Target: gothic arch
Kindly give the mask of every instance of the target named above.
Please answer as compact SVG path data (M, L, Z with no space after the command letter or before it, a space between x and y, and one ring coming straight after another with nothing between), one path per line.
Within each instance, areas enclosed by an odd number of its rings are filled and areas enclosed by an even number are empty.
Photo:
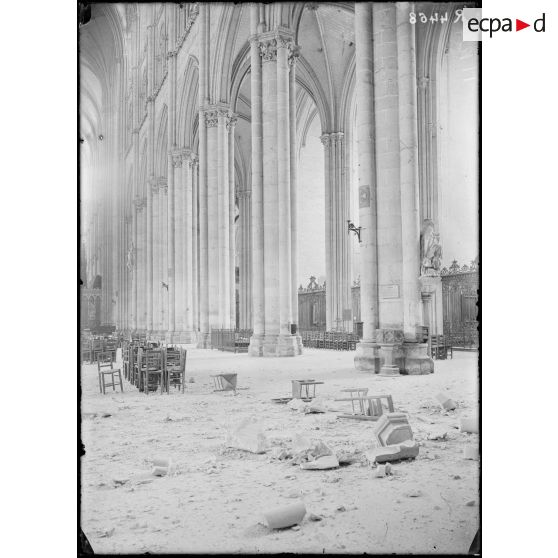
M168 152L167 147L168 139L167 135L168 113L167 105L164 104L161 110L158 133L156 138L155 171L156 177L167 177L168 165Z
M177 139L179 147L191 147L194 143L195 128L198 128L196 123L198 116L199 104L198 95L199 82L198 61L194 56L189 56L184 73L180 93L178 105L178 120Z

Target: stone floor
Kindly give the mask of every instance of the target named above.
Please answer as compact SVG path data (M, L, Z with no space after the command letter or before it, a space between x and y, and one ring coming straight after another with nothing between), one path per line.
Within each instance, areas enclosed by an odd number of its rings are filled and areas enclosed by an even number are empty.
M477 353L456 352L453 359L436 362L436 374L424 376L378 377L354 370L354 353L307 349L297 358L267 359L188 348L187 375L195 381L187 385L187 393L144 395L125 381L124 392L99 394L95 366L85 365L82 372L82 439L86 452L81 465L82 527L96 553L190 552L267 553L292 552L319 553L466 553L479 525L479 462L463 459L463 448L468 444L478 445L478 435L458 431L459 418L472 414L477 406ZM223 447L227 428L245 416L260 416L271 446L289 446L296 432L321 439L333 449L348 448L366 451L374 446L373 423L336 418L337 412L303 415L269 400L290 394L290 379L311 377L324 382L317 392L332 401L342 388L368 386L370 394L391 393L397 411L406 412L421 449L417 460L393 464L393 477L375 479L372 468L358 464L327 471L308 471L289 464L270 460L269 454L256 455ZM323 517L316 523L306 517L298 530L271 531L261 523L261 512L293 502L302 498L309 512ZM237 372L239 389L236 396L229 392L215 393L209 375L218 372ZM171 457L177 469L168 477L152 477L149 460L156 456ZM442 412L434 397L441 391L447 391L459 407L453 412ZM428 441L428 433L441 428L448 431L447 441ZM348 403L330 404L345 413Z

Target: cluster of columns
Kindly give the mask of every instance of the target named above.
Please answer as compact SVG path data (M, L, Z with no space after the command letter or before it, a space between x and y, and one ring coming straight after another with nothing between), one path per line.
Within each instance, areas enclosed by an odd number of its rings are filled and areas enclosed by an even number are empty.
M296 163L293 148L296 143L296 128L295 65L298 49L294 43L293 34L289 29L279 27L266 31L261 11L255 4L251 9L251 83L252 175L251 213L252 225L252 279L253 331L248 352L255 356L295 356L302 352L301 337L295 333L298 312L296 284Z
M347 233L347 222L350 217L350 184L349 179L345 174L345 138L343 132L324 133L320 138L324 148L325 205L326 265L326 330L331 331L339 330L352 332L351 272L350 265L350 239Z
M427 355L426 344L418 342L419 328L422 323L420 292L420 240L415 50L414 29L409 20L410 5L404 2L381 4L355 3L356 80L359 175L359 213L361 228L361 315L363 322L363 340L357 346L355 364L358 369L372 371L387 375L398 374L402 371L413 374L433 372L433 362Z

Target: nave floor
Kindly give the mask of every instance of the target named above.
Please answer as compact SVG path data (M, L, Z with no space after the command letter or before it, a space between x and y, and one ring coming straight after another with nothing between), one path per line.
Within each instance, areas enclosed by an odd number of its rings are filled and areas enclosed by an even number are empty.
M455 352L453 360L436 361L436 372L428 376L379 377L355 371L353 364L354 353L307 349L300 358L267 359L189 348L186 376L195 378L184 395L177 392L145 396L125 381L124 392L99 394L95 365L85 365L82 374L82 439L87 454L82 458L82 528L96 553L218 553L296 552L313 553L467 553L479 522L478 461L463 460L462 452L466 443L478 444L478 435L463 434L453 427L477 408L477 353ZM396 410L408 413L415 437L422 445L417 460L393 464L394 477L374 479L371 468L354 465L330 471L306 471L283 462L269 462L269 457L223 448L227 426L252 413L263 419L268 439L289 443L296 431L322 440L334 450L344 446L365 450L374 446L371 422L336 419L336 413L301 415L285 406L271 403L270 398L290 395L290 379L310 377L325 382L316 393L333 400L343 387L368 386L370 394L392 393ZM260 523L260 512L293 502L295 494L304 500L308 512L323 516L323 521L311 522L306 517L299 530L270 531ZM214 393L210 373L238 371L238 394ZM149 460L156 456L171 457L177 470L174 476L152 478ZM460 406L453 413L443 414L433 397L445 389ZM427 441L428 431L441 426L449 430L448 441ZM408 496L413 491L421 491L418 497ZM111 417L90 416L106 412Z

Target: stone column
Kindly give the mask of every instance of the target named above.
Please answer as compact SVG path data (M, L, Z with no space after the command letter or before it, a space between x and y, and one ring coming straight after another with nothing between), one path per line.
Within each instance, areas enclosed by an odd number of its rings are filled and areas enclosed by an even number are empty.
M251 192L248 190L240 190L238 194L239 204L239 234L240 238L239 265L239 321L241 329L250 329L252 326L252 314L251 309L252 295L251 246L250 226L251 218Z
M184 319L182 309L184 305L185 291L185 276L183 266L183 255L186 230L186 226L184 212L184 206L185 186L182 174L183 156L183 150L174 150L172 153L172 172L174 175L174 199L173 203L174 227L174 255L170 256L173 262L174 276L174 328L169 340L174 343L182 343L182 334L184 330Z
M420 243L418 153L416 72L415 26L410 23L409 15L413 8L413 4L404 2L396 2L397 31L397 52L399 107L400 164L402 247L403 270L402 283L402 295L405 302L403 309L403 329L406 341L416 342L417 327L421 325L420 292L419 276L420 272Z
M235 254L235 228L234 224L235 212L235 127L238 118L233 114L229 114L227 121L228 137L228 183L229 201L228 199L229 215L228 227L229 235L229 296L230 328L236 328L236 275L235 271L236 267Z
M183 263L182 267L184 276L183 306L182 310L184 329L184 342L190 342L192 338L193 322L192 316L193 296L193 289L194 281L192 259L192 246L193 242L192 227L192 160L191 153L188 149L184 154L182 166L184 192L182 210L183 210L184 236L183 249L181 256Z
M361 319L363 323L363 338L357 345L354 361L357 369L366 371L379 372L380 360L375 339L376 330L379 325L377 237L376 183L374 161L374 133L373 80L374 74L372 44L372 2L356 2L355 7L356 84L358 154L359 166L359 218L362 229L360 250L361 264L360 292L361 300Z
M344 310L351 309L349 255L350 248L347 230L347 221L349 217L349 198L346 192L347 185L344 176L345 153L343 132L334 132L321 135L321 139L325 149L324 153L326 194L326 330L347 330L350 320L344 321L343 316Z
M160 299L161 289L160 266L160 253L161 249L160 236L160 204L159 185L158 178L154 178L152 185L152 292L152 318L153 322L152 333L156 339L161 331L160 316Z
M217 219L215 223L218 231L218 275L219 281L218 312L219 316L218 327L227 329L231 328L230 319L230 252L229 241L230 237L229 220L229 181L228 174L229 168L228 161L229 147L227 126L228 110L223 107L217 109L217 202Z
M167 272L168 268L167 259L167 233L168 229L167 222L168 192L167 179L161 177L159 180L159 212L160 216L159 221L159 245L160 247L159 260L160 323L160 336L161 340L166 339L166 331L168 324L168 279Z
M174 161L173 152L176 148L176 134L175 130L176 114L176 92L177 84L176 51L171 51L168 56L169 60L168 78L169 82L169 101L168 136L167 144L169 148L167 171L168 192L167 197L167 260L168 264L167 271L168 293L167 340L173 342L176 327L176 294L175 279L177 263L176 258L175 236L177 227L175 212L176 205ZM174 6L170 5L170 16L169 34L171 47L174 47L175 29L175 15L173 11Z
M192 222L189 231L192 236L192 278L193 282L192 287L192 341L196 333L199 329L199 284L200 280L199 259L199 232L198 228L199 202L198 157L195 153L191 153L192 169Z
M292 315L291 252L290 150L289 78L288 57L293 48L292 34L289 30L281 28L258 36L262 58L263 154L263 161L264 285L264 336L261 354L265 356L294 356L301 353L300 337L291 334ZM260 354L254 350L251 354ZM256 194L253 189L253 199Z
M218 222L219 210L218 181L218 159L217 152L218 132L217 128L218 120L217 111L212 110L205 113L207 132L207 223L208 257L209 311L209 329L221 327L219 314L220 298L219 266L220 262L219 253L219 235Z
M259 7L255 4L250 6L251 13L251 36L250 40L251 80L251 158L252 170L251 220L252 250L252 300L253 334L250 341L249 354L256 356L262 356L263 352L264 325L265 317L264 292L264 248L263 244L264 232L263 209L263 161L262 96L262 67L259 41L257 37L259 18Z
M298 185L297 181L298 173L298 156L297 149L298 143L296 106L296 62L299 55L299 48L293 44L289 58L289 112L290 154L290 183L291 225L291 283L292 287L291 292L291 320L296 327L298 323L298 292L296 287L298 278L298 242L297 235L298 227L297 223L298 217L298 204L297 200L298 192Z
M201 3L199 7L199 18L200 22L199 35L199 151L199 239L200 247L199 312L200 316L199 321L198 348L207 348L209 333L209 283L208 270L209 266L208 255L208 189L207 174L208 170L207 159L207 132L204 108L209 102L208 87L208 61L207 57L208 43L208 15L209 5Z

